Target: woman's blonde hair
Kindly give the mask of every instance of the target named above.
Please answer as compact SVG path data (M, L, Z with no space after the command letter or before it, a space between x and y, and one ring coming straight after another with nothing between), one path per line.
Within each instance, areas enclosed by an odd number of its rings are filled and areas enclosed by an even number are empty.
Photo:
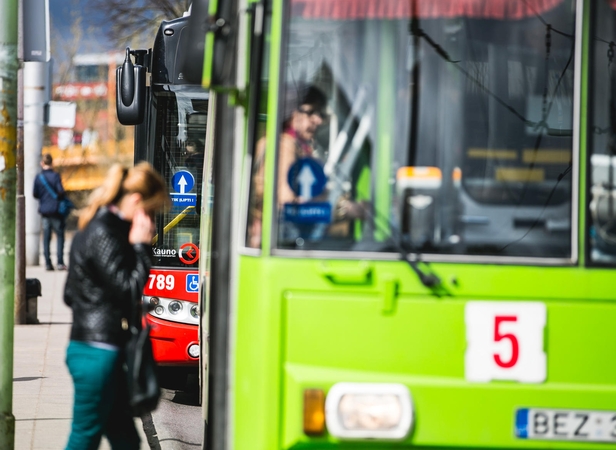
M133 167L126 168L119 164L112 165L103 184L90 195L88 205L80 212L78 225L80 230L85 228L92 219L100 207L112 204L116 204L126 195L134 193L142 194L142 206L147 213L154 213L170 206L170 199L165 182L161 175L147 162L142 162Z

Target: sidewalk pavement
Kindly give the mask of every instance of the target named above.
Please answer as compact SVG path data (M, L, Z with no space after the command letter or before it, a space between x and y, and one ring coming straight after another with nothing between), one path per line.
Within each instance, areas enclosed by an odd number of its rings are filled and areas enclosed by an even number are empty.
M38 324L15 325L14 344L13 413L16 421L15 450L60 450L65 448L70 431L73 401L73 387L71 378L65 363L65 352L68 345L72 314L70 309L63 303L63 293L67 272L63 271L45 271L44 264L40 266L31 266L26 268L26 278L39 278L41 284L42 296L38 298ZM141 438L141 450L149 449L141 420L137 418L135 424ZM67 256L70 245L70 237L68 234L65 249ZM111 449L104 438L100 449ZM55 235L50 246L55 250ZM52 252L52 261L56 263L56 257Z

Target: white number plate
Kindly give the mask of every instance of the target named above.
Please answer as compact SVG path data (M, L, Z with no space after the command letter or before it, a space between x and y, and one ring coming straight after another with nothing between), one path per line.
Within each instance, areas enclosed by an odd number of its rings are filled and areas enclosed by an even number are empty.
M540 383L545 381L547 364L543 338L546 321L546 304L539 302L505 302L471 301L466 304L465 315L467 346L465 357L465 377L468 381L479 382L488 382L494 380L508 380L526 383Z
M616 411L563 410L559 409L542 409L524 408L516 411L516 437L524 439L530 439L572 441L588 441L616 443Z

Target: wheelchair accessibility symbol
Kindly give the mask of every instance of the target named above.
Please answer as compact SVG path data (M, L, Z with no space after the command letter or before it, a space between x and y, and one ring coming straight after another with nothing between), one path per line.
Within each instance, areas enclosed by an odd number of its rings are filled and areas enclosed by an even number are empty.
M197 274L188 274L186 278L186 291L190 293L197 293L199 288L199 275Z

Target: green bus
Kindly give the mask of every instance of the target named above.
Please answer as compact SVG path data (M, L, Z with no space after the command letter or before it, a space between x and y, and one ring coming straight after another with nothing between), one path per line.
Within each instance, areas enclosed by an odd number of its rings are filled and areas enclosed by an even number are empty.
M204 61L188 57L186 73L195 73L210 91L204 179L213 177L213 206L202 205L202 228L201 291L201 353L205 449L251 450L290 449L616 449L616 294L611 290L616 268L616 2L610 0L265 0L260 2L214 0L193 3L191 52L205 54Z

